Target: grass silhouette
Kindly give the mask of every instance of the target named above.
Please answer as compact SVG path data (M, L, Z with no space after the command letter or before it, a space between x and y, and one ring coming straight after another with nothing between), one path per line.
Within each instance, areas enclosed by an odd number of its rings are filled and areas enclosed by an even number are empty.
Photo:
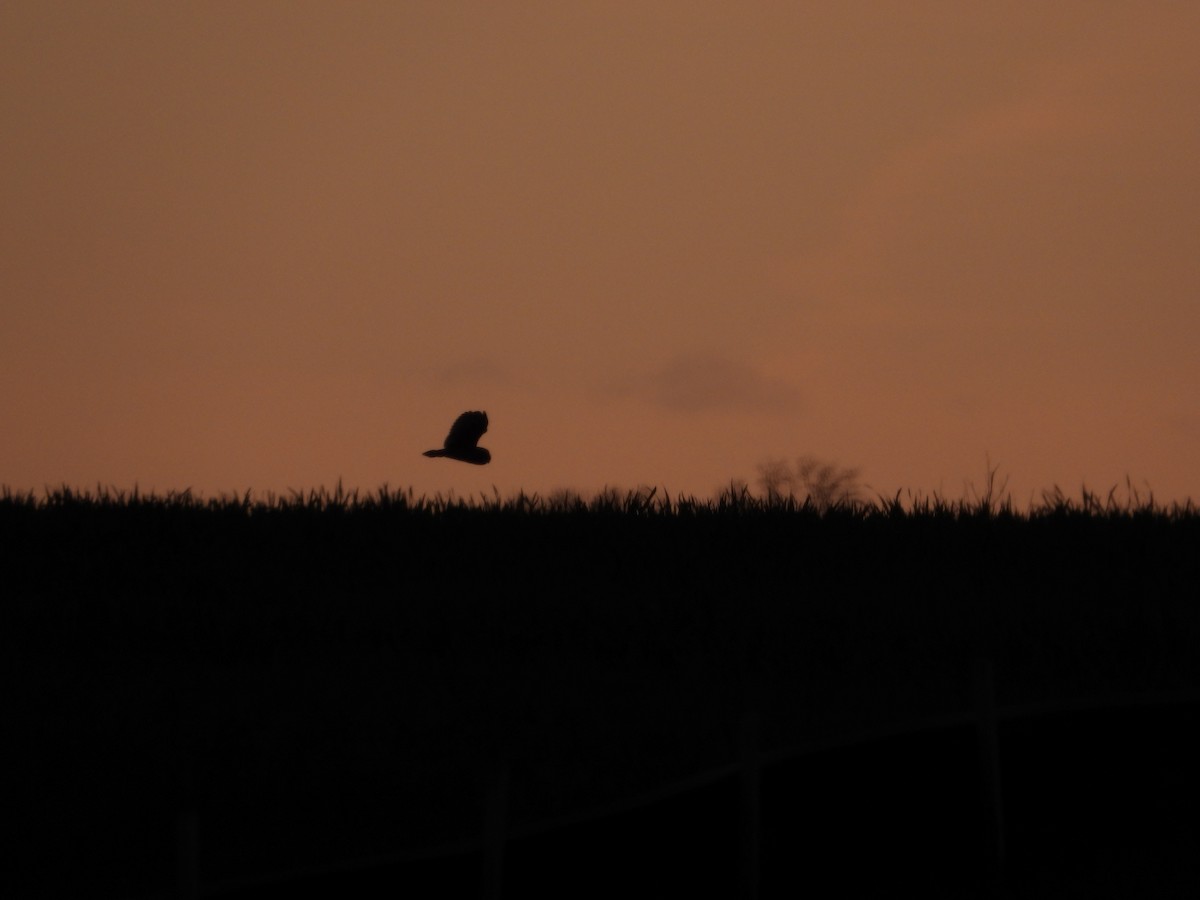
M1051 492L1023 512L989 487L966 501L912 495L821 507L789 498L764 499L734 488L707 500L650 490L544 496L418 497L404 490L347 491L341 488L256 497L71 490L0 494L5 600L0 606L0 638L11 675L6 714L22 782L14 807L31 832L86 857L89 882L137 893L162 880L145 859L169 857L159 827L181 803L194 803L215 826L206 843L214 867L229 874L308 853L349 854L474 834L490 759L510 758L522 788L511 800L515 817L549 816L643 789L729 759L747 696L762 710L767 747L965 707L973 661L994 659L1005 703L1199 687L1200 516L1190 502L1163 507L1148 496ZM307 838L286 828L307 811L332 825Z

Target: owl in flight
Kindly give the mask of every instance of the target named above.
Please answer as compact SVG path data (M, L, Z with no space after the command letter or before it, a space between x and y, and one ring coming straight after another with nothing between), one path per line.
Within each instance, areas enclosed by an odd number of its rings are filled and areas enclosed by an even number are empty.
M477 446L478 440L488 429L488 418L485 412L477 411L469 411L461 414L454 422L444 442L443 449L426 450L423 455L427 457L445 457L478 465L490 463L491 455L488 450Z

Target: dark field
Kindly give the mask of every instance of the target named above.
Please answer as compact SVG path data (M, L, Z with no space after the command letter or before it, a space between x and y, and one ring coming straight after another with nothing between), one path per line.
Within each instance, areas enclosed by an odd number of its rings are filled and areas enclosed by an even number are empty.
M997 705L1119 700L1200 689L1200 517L1196 509L1056 496L1025 514L998 503L907 502L822 510L731 494L712 502L632 494L594 500L427 501L384 491L370 497L315 494L265 502L59 493L44 498L0 497L0 637L4 659L6 896L163 896L174 889L179 811L196 810L201 892L225 886L233 897L274 895L231 886L262 876L479 837L485 795L502 767L511 772L508 817L513 829L644 793L737 760L746 712L756 714L762 753L972 711L978 660L992 662ZM1166 897L1195 890L1199 790L1188 739L1196 705L1131 706L1002 722L1000 737L1010 858L1002 883L1010 896L1102 895L1120 885ZM988 886L974 730L952 727L821 754L762 770L762 896L792 895L800 884L920 886L957 897ZM508 895L618 893L636 861L659 860L667 874L653 892L737 883L737 779L608 820L511 842L505 865ZM315 890L422 896L478 892L480 859L468 854L373 873L360 884L338 874ZM300 881L277 895L300 897Z

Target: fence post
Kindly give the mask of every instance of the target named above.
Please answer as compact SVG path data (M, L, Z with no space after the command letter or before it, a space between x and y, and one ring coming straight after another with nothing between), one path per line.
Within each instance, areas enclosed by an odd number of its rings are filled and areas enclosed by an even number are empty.
M981 778L981 790L986 820L985 827L985 853L995 879L1002 876L1005 860L1005 831L995 692L994 666L991 659L981 658L976 660L974 672L974 693L979 766Z
M199 895L199 852L198 817L195 808L184 808L179 811L176 820L176 885L177 895L180 900L195 900Z
M759 716L753 711L749 711L742 718L739 743L741 796L740 804L741 900L757 900L759 895L760 875L760 769Z
M198 823L195 748L190 738L188 708L184 703L181 690L177 701L173 735L178 787L176 797L175 836L175 850L176 896L182 900L195 900L199 895L199 828Z
M503 887L503 861L506 838L510 773L508 763L502 762L497 768L487 788L484 813L482 892L483 900L501 900Z

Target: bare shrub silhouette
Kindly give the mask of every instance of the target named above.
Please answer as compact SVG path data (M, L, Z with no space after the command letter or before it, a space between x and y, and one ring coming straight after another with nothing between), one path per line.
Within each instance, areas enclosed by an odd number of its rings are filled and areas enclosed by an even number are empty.
M768 459L756 466L758 473L757 483L769 502L778 502L790 499L805 501L820 510L840 505L854 505L860 501L859 469L842 467L833 462L823 460L811 455L803 455L797 459L794 465L783 459Z

